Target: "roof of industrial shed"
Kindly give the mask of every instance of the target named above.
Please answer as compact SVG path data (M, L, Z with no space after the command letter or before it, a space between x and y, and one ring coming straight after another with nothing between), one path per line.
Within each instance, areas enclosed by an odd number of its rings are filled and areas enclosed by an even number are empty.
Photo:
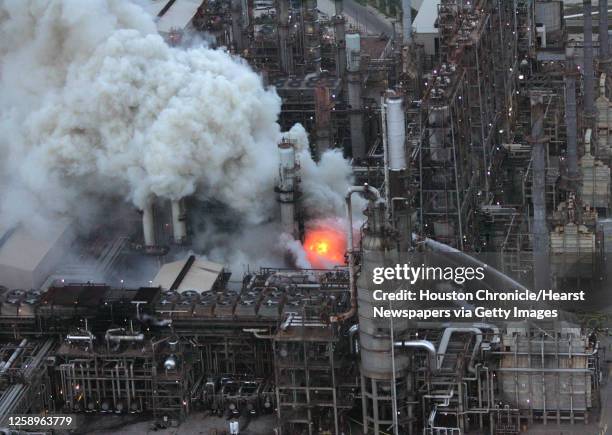
M34 271L53 248L59 242L69 229L70 221L58 221L57 223L46 228L44 234L34 234L25 227L21 225L8 231L0 235L0 267L5 266L26 271Z
M192 20L202 2L197 0L177 0L158 18L157 25L158 31L164 33L170 32L173 29L184 29Z
M440 0L429 0L422 3L414 20L412 26L414 33L438 33L438 29L435 25L438 15L438 5L440 4Z
M185 275L174 290L180 292L188 290L195 290L201 292L211 291L215 283L224 270L224 265L198 258L192 260L192 264L190 264L190 258L188 257L183 260L167 263L162 266L153 281L153 286L160 286L164 289L171 289L179 277L182 271L186 269Z

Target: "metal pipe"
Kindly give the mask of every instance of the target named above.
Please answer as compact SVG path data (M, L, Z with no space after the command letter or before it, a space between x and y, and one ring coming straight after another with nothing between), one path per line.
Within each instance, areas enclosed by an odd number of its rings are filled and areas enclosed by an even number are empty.
M450 327L445 329L439 347L437 354L438 358L438 368L441 369L448 345L452 334L456 332L461 333L469 333L474 334L476 338L476 342L473 349L472 354L468 368L469 372L473 373L477 372L474 365L476 356L480 347L482 340L482 331L475 327Z
M594 77L593 54L592 29L592 7L591 0L583 0L584 14L584 90L585 110L586 126L592 128L595 114L596 114L594 96Z
M341 322L353 316L357 310L357 292L355 276L355 270L353 250L353 231L352 208L351 198L354 193L364 193L371 202L380 200L380 194L378 190L366 184L362 186L353 186L349 188L345 197L348 223L347 238L348 267L349 271L349 288L351 296L351 306L349 310L340 314L329 316L330 323Z
M355 340L355 336L359 331L359 324L355 324L350 327L348 332L349 338L349 342L352 354L355 355L359 354L359 342L356 338Z
M28 339L23 339L18 346L13 352L11 356L7 361L2 367L0 370L0 375L5 374L15 361L28 343Z
M602 64L605 71L607 69L609 54L609 46L608 23L608 0L599 0L599 52L600 64Z
M398 341L394 342L394 347L401 348L413 348L422 349L427 351L429 355L430 369L433 372L437 372L439 368L437 361L437 352L434 344L427 340L409 340L407 341Z
M481 330L485 329L493 331L494 337L492 341L494 343L498 343L502 340L501 339L500 329L495 325L487 323L483 323L482 322L478 323L475 323L471 326L473 326Z
M402 0L402 20L403 42L405 44L410 44L412 41L412 0Z
M114 342L127 341L144 341L144 334L142 333L130 335L113 335L114 332L122 332L126 331L122 328L115 328L107 330L105 336L105 340Z

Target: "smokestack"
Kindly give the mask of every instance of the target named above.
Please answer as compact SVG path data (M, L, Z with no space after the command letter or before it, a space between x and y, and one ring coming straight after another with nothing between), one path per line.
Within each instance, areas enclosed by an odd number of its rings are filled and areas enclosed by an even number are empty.
M360 35L357 33L351 33L346 36L346 47L348 80L348 88L349 118L352 149L352 156L357 159L365 157L366 153L366 149L363 128L361 88L360 59Z
M577 126L576 103L576 77L577 73L574 63L574 53L572 48L566 49L566 58L567 60L565 78L565 114L566 128L567 150L567 187L571 190L575 190L577 181L579 178L577 148Z
M150 198L142 211L142 221L143 227L144 245L147 247L156 246L155 231L154 213L153 208L153 202Z
M602 65L602 70L606 72L608 67L609 49L608 24L608 0L599 0L599 44L600 48L599 51L600 65Z
M591 0L583 0L584 22L584 90L586 128L593 128L593 124L596 111L595 112L594 95L594 75L593 56L592 33L592 13Z
M283 0L277 0L278 33L279 40L280 62L280 71L286 74L291 74L293 71L292 53L288 44L289 26L289 1Z
M550 289L549 233L546 218L545 186L546 172L545 139L543 133L544 112L543 107L543 96L532 92L531 99L532 133L532 156L533 190L532 194L533 210L533 246L534 268L534 290Z
M411 8L412 2L411 0L402 0L402 17L403 39L403 43L408 44L412 42L412 12Z
M175 244L185 244L187 236L185 216L184 209L184 205L183 201L179 200L172 200L171 203L172 218L173 236Z
M345 19L343 15L343 0L335 0L335 15L333 18L336 47L336 73L338 77L344 77L346 66L346 52L345 29Z
M279 174L279 182L277 188L278 196L278 200L280 204L281 220L281 224L283 232L289 234L295 238L297 236L296 225L296 210L295 210L297 179L297 170L295 149L292 143L283 140L278 146L280 159Z

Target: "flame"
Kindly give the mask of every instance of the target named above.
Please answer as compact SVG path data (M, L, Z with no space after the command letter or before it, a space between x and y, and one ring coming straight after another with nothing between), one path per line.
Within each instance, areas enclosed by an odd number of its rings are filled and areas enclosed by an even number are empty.
M314 228L307 229L304 242L304 245L308 260L314 268L328 268L345 263L346 237L340 228L336 228L332 226L318 226Z

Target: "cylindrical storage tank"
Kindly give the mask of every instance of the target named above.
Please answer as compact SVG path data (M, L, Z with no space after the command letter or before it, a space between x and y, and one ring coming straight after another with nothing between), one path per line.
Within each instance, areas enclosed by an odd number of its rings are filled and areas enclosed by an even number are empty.
M346 43L347 67L347 71L354 72L359 71L360 67L360 35L357 33L351 33L346 35L345 39Z
M175 244L183 244L186 240L186 234L187 236L185 217L183 204L181 200L172 200L171 204L172 214L173 236Z
M406 169L405 130L405 115L403 109L403 99L397 96L387 97L386 106L386 113L388 144L388 157L389 169L392 171L398 171Z
M148 201L142 211L142 216L143 232L144 242L145 246L156 246L155 235L154 217L153 206L153 201Z

